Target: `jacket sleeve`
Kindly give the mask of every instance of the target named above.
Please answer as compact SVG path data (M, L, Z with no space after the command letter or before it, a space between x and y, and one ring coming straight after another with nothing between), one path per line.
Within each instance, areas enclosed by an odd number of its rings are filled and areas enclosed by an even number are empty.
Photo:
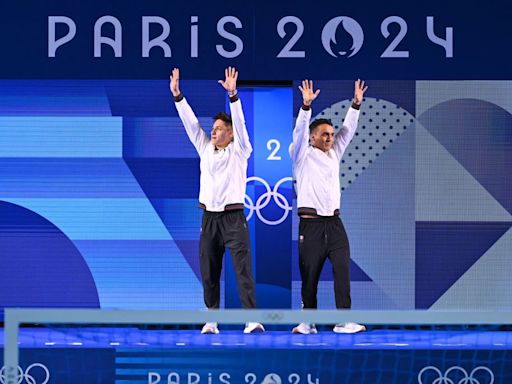
M251 144L247 130L246 124L240 99L239 100L237 96L234 100L232 98L230 101L230 109L233 123L234 147L237 151L241 153L245 158L249 158L251 154L253 149Z
M340 160L354 135L357 127L359 116L359 110L352 107L348 109L348 110L344 120L342 128L336 133L333 149Z
M210 139L206 133L201 127L197 118L192 109L185 98L183 98L179 101L176 101L175 104L180 118L185 128L185 130L190 140L196 149L199 155L201 155L209 143Z
M302 161L305 155L307 149L309 145L309 126L312 112L311 109L306 110L301 108L297 117L295 127L293 131L293 140L292 144L290 148L290 155L292 159L292 164L297 164Z

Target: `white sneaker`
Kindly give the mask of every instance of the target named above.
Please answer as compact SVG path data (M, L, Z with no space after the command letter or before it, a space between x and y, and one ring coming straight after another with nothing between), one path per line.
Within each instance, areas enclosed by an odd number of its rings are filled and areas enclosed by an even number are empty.
M265 329L261 323L255 322L249 322L247 323L246 324L243 333L248 334L252 333L265 332Z
M356 323L350 322L348 323L342 324L338 324L334 327L333 331L336 333L343 333L348 334L361 332L366 331L366 327L363 325Z
M215 322L207 322L203 327L201 331L201 334L217 334L219 333L218 324Z
M300 324L292 329L292 333L297 334L317 334L318 332L316 328L315 324L304 323L300 323Z

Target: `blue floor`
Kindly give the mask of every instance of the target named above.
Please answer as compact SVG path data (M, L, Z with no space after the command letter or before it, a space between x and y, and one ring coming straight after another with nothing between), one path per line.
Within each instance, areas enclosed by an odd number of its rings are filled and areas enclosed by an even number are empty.
M198 330L142 330L135 328L32 328L21 329L19 339L21 348L176 348L239 348L266 349L270 348L283 349L438 349L446 350L451 349L485 349L512 350L512 331L466 330L400 330L378 329L351 335L334 333L327 330L320 331L318 335L294 335L287 331L270 331L265 333L245 335L241 330L223 330L217 335L201 335ZM3 328L0 335L3 347Z

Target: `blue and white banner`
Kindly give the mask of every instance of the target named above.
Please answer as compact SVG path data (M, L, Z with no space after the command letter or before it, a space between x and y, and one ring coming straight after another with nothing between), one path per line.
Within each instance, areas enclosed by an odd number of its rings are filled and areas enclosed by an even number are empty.
M258 350L233 350L191 349L187 350L159 349L144 350L134 349L112 349L102 348L64 349L33 348L20 350L19 384L49 384L60 383L89 384L93 383L140 384L310 384L374 383L378 382L426 384L445 383L504 384L512 381L512 373L506 368L512 357L510 351L500 350L493 351L389 350L282 350L278 349ZM7 372L4 367L0 371L0 383L6 383Z
M320 79L344 79L356 76L373 79L510 79L510 61L511 11L505 0L482 3L474 1L459 2L430 1L419 4L410 1L368 3L300 0L292 2L259 1L219 2L183 1L104 1L82 2L60 0L50 2L30 1L3 3L0 14L0 42L2 49L1 78L44 78L161 79L167 77L172 66L187 68L187 79L209 79L217 77L219 70L230 64L240 69L247 80L287 80L306 77Z

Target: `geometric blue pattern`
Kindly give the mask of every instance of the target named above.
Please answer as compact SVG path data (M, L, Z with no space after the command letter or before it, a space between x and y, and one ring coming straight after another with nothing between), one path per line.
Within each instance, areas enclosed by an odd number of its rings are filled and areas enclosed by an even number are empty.
M507 223L499 222L494 223L490 222L416 222L416 309L427 309L446 291L493 245L512 226L512 222Z
M508 288L512 265L506 262L509 252L508 241L504 234L512 223L512 180L511 176L512 162L512 115L510 111L510 84L499 82L419 82L418 87L418 109L422 113L417 117L423 128L418 131L417 184L417 206L416 283L415 299L417 308L498 309L509 308L510 302Z
M174 159L142 158L131 158L124 160L130 169L146 196L150 199L161 199L165 198L182 199L197 198L198 194L199 176L199 158Z
M512 114L498 106L483 100L467 99L457 99L441 103L431 108L420 116L419 120L424 126L476 180L510 213L512 213L512 177L510 177L512 170Z
M55 245L73 245L89 270L102 307L195 308L202 305L198 257L198 243L201 211L196 207L199 188L199 158L185 134L165 81L0 81L0 202L31 212L59 232ZM477 82L384 81L372 83L361 112L360 126L344 157L340 177L343 186L342 215L351 243L354 308L477 308L489 297L485 309L510 308L508 287L512 264L505 262L510 254L510 227L512 220L512 105L509 82ZM300 94L294 89L272 98L266 90L241 89L249 132L253 137L254 152L249 161L248 176L265 174L271 185L280 177L289 176L287 148L291 140L291 116L299 108ZM259 303L290 294L288 282L292 278L292 307L298 306L297 285L300 281L297 265L296 216L283 221L283 228L291 225L295 238L265 225L255 214L249 222L255 256L262 256L254 265ZM225 91L214 81L186 81L181 84L203 127L210 127L214 113L226 109ZM42 246L35 227L24 227L28 241L14 244L9 234L17 217L13 210L3 211L4 223L0 262L7 263L29 257L34 265L37 253L45 258L52 244ZM329 108L335 121L349 104L353 81L317 82L322 93L314 107L316 112ZM322 271L319 290L332 300L332 274L328 264ZM268 140L279 137L282 165L268 161ZM280 217L282 210L272 201L262 214L270 220ZM294 109L277 108L273 98L297 101ZM253 199L263 193L261 186L249 184L248 193ZM279 190L288 200L292 193L288 183ZM233 284L229 279L224 286L236 298ZM273 254L279 254L279 261L271 268ZM7 273L4 282L16 274ZM226 271L232 275L228 261Z
M94 279L88 265L74 243L57 227L40 215L18 205L0 201L0 302L2 306L15 307L21 305L29 307L81 307L98 308L100 304Z
M373 92L366 97L361 109L356 134L344 153L340 168L340 180L342 188L341 215L350 240L353 308L410 308L414 303L414 179L415 137L412 123L415 97L414 81L392 82L395 88L390 88L390 82L377 82L378 99ZM313 106L313 118L331 118L335 129L341 127L347 110L350 106L349 99L354 87L353 81L320 81L315 83L321 90L321 95ZM319 301L324 303L323 307L333 308L332 274L328 262L321 274L321 284ZM293 270L294 287L300 286L300 278L295 255ZM296 110L300 107L300 92L294 92Z
M196 276L196 281L200 281L199 258L199 233L201 212L198 206L199 182L199 156L187 136L173 102L172 96L168 88L168 81L138 81L136 87L126 87L129 93L115 82L107 83L107 92L113 115L123 116L123 157L141 188L153 207L159 218L175 241L176 245L180 252L179 257L187 263ZM201 125L207 130L213 121L212 117L224 108L225 95L220 86L214 81L181 81L181 87L186 97L192 105Z

